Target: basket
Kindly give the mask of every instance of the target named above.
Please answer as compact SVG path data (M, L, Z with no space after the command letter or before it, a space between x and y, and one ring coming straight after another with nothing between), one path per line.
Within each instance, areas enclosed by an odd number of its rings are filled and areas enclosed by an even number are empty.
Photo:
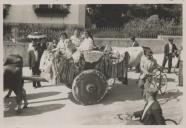
M103 56L103 52L97 51L84 51L83 53L85 61L91 63L96 62Z

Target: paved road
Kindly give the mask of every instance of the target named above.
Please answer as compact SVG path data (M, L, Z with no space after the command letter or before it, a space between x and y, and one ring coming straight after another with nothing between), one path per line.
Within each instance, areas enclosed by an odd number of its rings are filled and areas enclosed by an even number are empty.
M129 81L128 85L124 85L118 82L112 89L111 93L107 94L102 101L98 104L94 105L84 106L77 104L73 98L71 91L63 85L57 86L51 85L48 83L42 83L43 86L40 88L34 89L31 83L25 83L25 87L27 91L29 104L29 108L24 110L22 114L16 115L14 110L16 106L15 100L15 96L13 94L11 99L5 99L4 118L4 123L6 128L21 127L25 128L28 126L32 126L40 128L43 127L50 127L66 125L95 125L99 124L106 125L110 124L119 125L117 124L123 125L128 123L124 120L120 120L117 115L119 114L123 114L126 112L131 112L136 111L143 108L144 102L140 96L140 91L137 86L135 82L139 75L134 72L129 72ZM181 120L183 111L182 110L182 87L177 86L178 82L176 74L168 74L168 88L167 94L162 96L158 95L158 99L162 107L165 118L169 118L174 120L178 122ZM156 55L156 58L160 59L163 56ZM24 72L25 73L26 69L25 67ZM4 96L5 94L8 92L4 92Z

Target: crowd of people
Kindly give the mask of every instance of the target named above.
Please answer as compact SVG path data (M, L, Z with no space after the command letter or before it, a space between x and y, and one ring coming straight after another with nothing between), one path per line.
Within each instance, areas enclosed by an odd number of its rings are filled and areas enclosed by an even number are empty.
M53 41L45 43L41 43L41 38L32 38L31 40L33 41L29 44L28 53L28 61L29 66L32 71L32 75L40 75L42 74L47 80L54 80L51 82L55 83L56 82L55 80L56 74L53 66L52 65L52 59L59 54L62 54L68 59L75 57L77 58L81 56L77 53L79 53L83 51L92 50L97 48L97 47L94 42L94 40L90 32L86 30L81 34L79 29L75 29L74 32L74 34L70 37L64 32L60 34L60 37L58 42L55 38ZM40 82L33 82L33 86L34 88L41 87L41 86ZM35 36L38 34L36 31Z
M52 63L53 63L53 58L59 55L59 54L63 54L67 59L73 58L73 56L75 60L80 57L80 53L83 51L98 49L90 32L86 30L81 34L79 29L75 29L73 34L70 38L64 31L60 36L59 40L54 39L47 43L42 40L43 38L47 38L43 35L39 35L36 31L31 37L32 42L29 44L28 51L28 62L30 70L32 70L32 75L41 76L49 81L51 80L56 85L56 72L55 68ZM157 88L150 87L150 83L147 82L147 76L153 74L154 69L160 67L164 68L168 60L168 73L172 72L171 71L172 63L172 59L175 55L178 56L177 52L178 50L176 46L173 42L174 40L170 38L164 48L164 57L163 62L161 67L153 56L152 50L147 48L144 52L144 55L142 56L140 64L136 66L136 72L140 72L139 79L137 83L142 90L142 95L146 102L144 109L141 111L135 112L129 116L132 119L140 116L140 120L143 124L152 125L158 125L156 124L165 125L165 120L163 116L161 107L156 98L158 92ZM135 36L130 39L132 43L131 47L140 47L139 43L135 40ZM37 88L41 87L41 83L38 81L33 81L33 88ZM12 94L10 91L8 95ZM179 59L177 66L180 62Z

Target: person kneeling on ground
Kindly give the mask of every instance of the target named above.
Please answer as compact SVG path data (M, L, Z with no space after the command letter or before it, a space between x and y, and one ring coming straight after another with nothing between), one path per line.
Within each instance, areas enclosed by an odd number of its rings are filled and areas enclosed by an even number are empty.
M161 107L159 103L156 98L157 96L158 91L157 88L146 88L145 91L146 104L145 105L143 109L144 110L134 112L133 114L128 114L128 115L127 119L132 121L131 122L131 123L138 118L140 118L140 123L142 123L144 125L166 125L165 120L163 116Z

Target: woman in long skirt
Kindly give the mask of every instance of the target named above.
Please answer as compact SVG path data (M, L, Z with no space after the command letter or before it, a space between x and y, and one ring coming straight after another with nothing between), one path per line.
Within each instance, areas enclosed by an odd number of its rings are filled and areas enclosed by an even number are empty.
M53 48L53 44L52 42L48 42L47 44L47 48L43 53L43 54L41 58L40 65L41 77L45 78L46 80L53 84L57 83L55 81L55 80L56 76L55 78L56 74L55 71L53 67L53 61L52 63L54 56L54 52L53 54L52 50L54 47Z

